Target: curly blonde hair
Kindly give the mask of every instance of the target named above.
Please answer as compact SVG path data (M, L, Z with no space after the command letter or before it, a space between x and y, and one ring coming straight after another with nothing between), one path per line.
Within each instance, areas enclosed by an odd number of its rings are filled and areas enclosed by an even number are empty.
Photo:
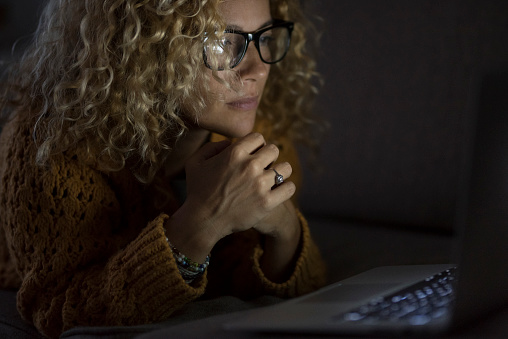
M160 168L173 145L185 131L186 126L182 116L183 105L197 115L206 106L207 86L196 86L197 82L206 84L202 52L204 35L224 30L225 25L218 11L219 0L50 0L44 10L32 45L11 71L7 93L0 104L2 112L6 111L7 98L14 111L28 112L35 123L33 135L38 148L36 159L37 164L45 164L51 155L81 145L103 170L116 171L129 165L140 181L149 182ZM270 0L273 18L295 21L291 49L284 61L272 66L258 114L272 122L275 136L287 135L296 140L309 140L307 127L314 122L311 113L312 98L317 89L312 85L315 74L315 63L306 50L306 21L298 0Z

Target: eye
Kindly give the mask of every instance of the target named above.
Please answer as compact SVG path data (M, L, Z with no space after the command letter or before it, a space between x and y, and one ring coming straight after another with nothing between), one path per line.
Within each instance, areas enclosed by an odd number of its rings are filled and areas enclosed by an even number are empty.
M229 48L227 47L233 45L233 41L232 41L228 38L224 38L223 40L222 38L221 45L224 46L225 48Z
M275 40L271 32L266 32L266 33L262 35L259 39L259 43L261 46L265 46L270 44Z

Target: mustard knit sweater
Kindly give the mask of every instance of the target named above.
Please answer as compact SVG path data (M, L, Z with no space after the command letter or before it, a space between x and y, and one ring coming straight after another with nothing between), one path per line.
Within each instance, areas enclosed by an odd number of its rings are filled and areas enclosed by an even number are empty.
M178 207L178 200L169 186L161 190L154 185L141 185L128 170L106 174L84 164L84 154L77 151L55 156L49 166L44 168L34 165L35 148L32 138L32 126L27 119L17 118L4 126L0 142L0 288L18 288L18 309L21 315L47 336L56 337L64 331L76 326L107 326L130 325L164 321L177 309L203 295L213 296L230 295L246 298L267 294L283 297L291 297L303 294L323 285L325 281L325 268L318 250L311 238L307 223L301 215L302 237L297 261L292 276L284 283L273 283L265 277L260 267L260 258L263 254L261 234L252 230L229 236L219 242L212 252L210 265L203 276L189 285L182 280L164 233L163 223ZM280 161L289 161L294 167L293 180L300 181L297 153L287 140L281 139L279 143L281 150Z

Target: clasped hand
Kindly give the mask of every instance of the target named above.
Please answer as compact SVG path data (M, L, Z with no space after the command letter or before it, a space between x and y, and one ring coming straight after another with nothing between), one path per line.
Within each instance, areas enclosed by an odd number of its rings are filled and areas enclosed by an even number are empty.
M277 233L276 225L260 222L265 218L269 217L274 210L289 199L295 192L295 185L290 181L285 181L282 185L275 186L275 173L272 167L286 179L290 177L292 169L289 163L274 164L279 155L279 150L275 145L266 143L262 135L258 133L252 133L232 144L228 141L207 144L188 160L186 165L187 185L187 199L185 204L200 220L203 227L208 228L208 234L218 240L232 233L254 228L262 233L269 234Z

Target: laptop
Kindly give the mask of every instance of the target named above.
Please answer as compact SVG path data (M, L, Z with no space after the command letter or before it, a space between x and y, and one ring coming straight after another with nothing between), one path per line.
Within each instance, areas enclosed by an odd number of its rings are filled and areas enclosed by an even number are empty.
M422 334L437 334L453 329L503 307L508 306L508 73L496 72L485 76L474 90L468 138L459 195L455 229L454 264L391 266L376 268L328 286L310 294L271 306L253 310L223 325L226 330L241 331L348 335L397 335L413 333Z

